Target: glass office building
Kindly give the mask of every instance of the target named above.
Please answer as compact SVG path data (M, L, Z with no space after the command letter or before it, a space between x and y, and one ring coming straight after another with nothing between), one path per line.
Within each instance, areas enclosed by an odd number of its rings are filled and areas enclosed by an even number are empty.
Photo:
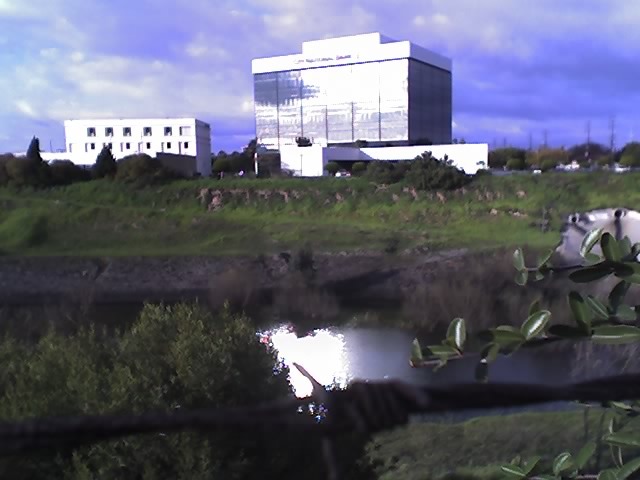
M378 33L304 42L301 54L255 59L252 63L257 141L268 148L279 149L281 145L294 144L297 137L306 137L316 144L329 145L349 144L361 139L371 145L411 145L428 141L434 144L447 144L451 142L452 117L452 91L451 60L406 41L394 41Z

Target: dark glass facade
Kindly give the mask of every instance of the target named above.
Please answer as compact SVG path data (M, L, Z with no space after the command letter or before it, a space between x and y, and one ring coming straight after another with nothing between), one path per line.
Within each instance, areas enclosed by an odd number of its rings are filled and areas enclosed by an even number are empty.
M384 61L258 74L254 74L254 90L256 133L259 142L277 148L283 144L293 144L297 136L304 136L317 143L339 144L365 140L373 144L387 144L404 145L427 139L433 143L445 144L451 142L451 73L412 59L397 59Z

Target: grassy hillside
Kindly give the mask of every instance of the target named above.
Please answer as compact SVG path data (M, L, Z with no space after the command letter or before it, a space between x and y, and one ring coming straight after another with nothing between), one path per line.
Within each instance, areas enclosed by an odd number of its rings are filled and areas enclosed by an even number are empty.
M547 174L536 176L482 177L464 189L444 194L416 192L404 185L376 186L361 178L339 179L289 179L265 180L233 179L218 181L209 179L177 181L163 185L140 188L110 181L94 181L38 191L0 189L0 249L4 254L51 255L112 255L231 254L267 252L308 245L317 250L391 250L419 245L437 248L472 247L523 244L547 246L557 242L560 219L574 210L619 205L633 207L640 199L640 193L636 188L640 174ZM552 208L552 232L543 235L537 225L544 206Z

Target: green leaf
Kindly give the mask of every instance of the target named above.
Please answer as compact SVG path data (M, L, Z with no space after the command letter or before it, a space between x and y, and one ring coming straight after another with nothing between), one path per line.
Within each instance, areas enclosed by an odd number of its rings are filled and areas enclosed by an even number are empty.
M413 338L410 361L411 365L415 366L421 364L423 360L422 350L419 342L417 338Z
M596 264L602 261L603 260L601 256L593 253L587 253L585 257L587 261L587 263L591 265Z
M629 325L607 325L605 326L596 327L593 331L592 340L597 343L606 344L623 344L635 342L640 340L640 328Z
M606 264L599 264L593 266L585 267L574 271L569 274L569 279L576 283L589 283L598 280L607 276L611 274L613 270L611 266Z
M442 358L452 357L455 356L459 356L459 352L456 348L449 345L430 345L426 347L429 352L433 355Z
M608 444L619 447L640 447L640 435L636 435L628 433L611 433L604 436L603 439Z
M580 256L585 257L590 252L597 243L601 236L604 228L599 228L591 231L586 234L581 243L580 250Z
M615 312L616 317L622 321L626 321L631 322L636 320L636 312L630 305L622 304L618 306Z
M514 252L513 255L513 264L517 271L522 271L526 269L523 251L519 246Z
M615 465L619 468L623 466L623 461L622 452L621 448L613 445L609 445L610 449L610 452Z
M451 323L448 328L447 335L447 340L459 350L463 350L466 339L466 330L465 323L464 319L460 318L455 318Z
M535 456L528 461L523 465L522 469L525 474L525 475L529 475L533 470L542 458L539 456Z
M583 446L574 458L574 463L578 469L582 469L586 466L588 462L595 452L597 447L596 442L589 442Z
M640 263L635 263L626 262L622 263L617 263L615 266L614 272L616 276L630 283L636 284L640 283Z
M607 470L603 470L597 475L597 480L617 480L617 471L613 469L605 469Z
M610 233L606 232L602 234L600 241L600 245L604 256L607 260L614 261L619 261L623 258L619 247L615 238L610 234Z
M504 330L496 329L492 331L493 337L493 341L502 347L508 347L523 343L526 339L522 333L518 331L517 332Z
M541 310L541 306L540 299L538 298L531 303L528 311L528 315L530 316L537 312Z
M575 291L571 291L568 296L568 302L574 318L577 324L583 331L588 332L591 330L592 315L587 306L581 294Z
M618 244L622 258L626 258L632 255L632 244L630 239L627 235L624 238L619 241L618 240Z
M553 473L558 476L560 473L573 468L573 463L571 454L568 452L563 452L556 457L553 462Z
M544 255L542 255L538 258L537 267L539 268L545 266L549 261L553 255L554 254L554 250L552 249L547 251Z
M605 304L598 299L591 295L587 295L583 300L593 313L599 318L605 320L609 318L609 313L607 308Z
M526 270L521 270L516 273L515 281L516 283L517 284L521 286L525 286L527 282L528 278L528 271Z
M623 466L618 470L617 475L617 480L623 480L627 478L640 469L640 456L629 461L625 462Z
M536 269L533 273L532 271L532 281L535 282L539 281L545 278L545 275L541 272L537 270Z
M515 465L511 464L501 465L501 470L508 475L508 478L514 478L521 479L526 478L526 474L523 472L521 468Z
M525 321L522 326L521 331L527 341L537 336L543 332L551 317L551 312L547 310L541 310L535 313L534 313L528 317Z
M608 301L611 308L615 311L623 300L626 294L630 287L630 284L623 280L619 281L610 293L608 297Z

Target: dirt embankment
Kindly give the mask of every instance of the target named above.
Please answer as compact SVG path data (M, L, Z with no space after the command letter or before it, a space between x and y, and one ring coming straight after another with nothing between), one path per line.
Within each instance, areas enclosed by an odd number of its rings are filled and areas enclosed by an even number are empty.
M0 305L39 304L66 298L77 299L86 297L97 303L155 301L170 301L216 295L221 297L241 291L259 293L264 296L302 280L346 300L377 301L400 301L429 279L442 264L457 261L466 253L462 250L430 253L418 252L394 256L379 254L317 254L307 256L294 252L284 252L274 255L254 257L137 257L115 258L35 257L0 257Z

